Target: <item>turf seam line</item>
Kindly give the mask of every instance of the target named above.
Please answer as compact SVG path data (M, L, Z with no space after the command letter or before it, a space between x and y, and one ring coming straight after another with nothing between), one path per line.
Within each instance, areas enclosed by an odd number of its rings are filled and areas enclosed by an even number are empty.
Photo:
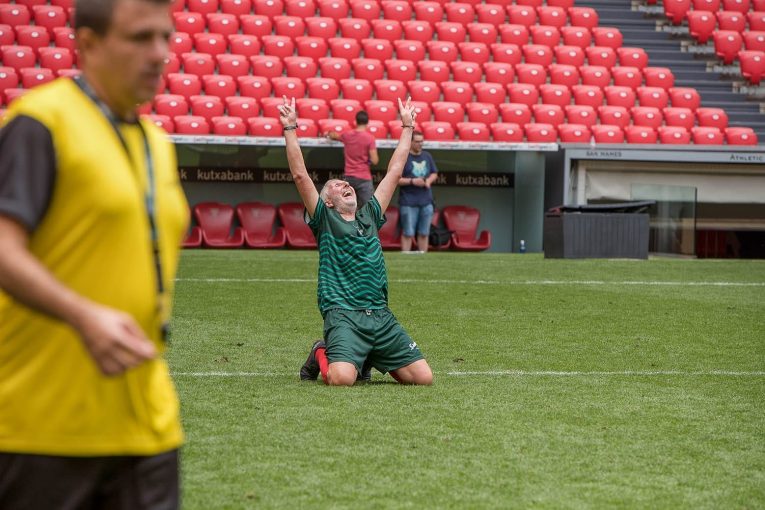
M390 283L437 284L448 284L503 285L613 285L658 286L741 287L765 287L765 282L714 282L692 281L688 282L674 281L613 281L591 280L537 280L515 281L483 280L459 280L437 279L390 279ZM289 278L177 278L176 282L221 283L315 283L317 279Z

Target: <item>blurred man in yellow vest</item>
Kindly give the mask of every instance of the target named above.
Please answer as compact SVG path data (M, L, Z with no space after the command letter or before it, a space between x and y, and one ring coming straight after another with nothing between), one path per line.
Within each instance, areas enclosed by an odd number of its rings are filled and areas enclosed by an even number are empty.
M153 98L161 77L173 28L169 0L76 0L75 26L82 75L76 79L62 78L30 92L12 104L0 133L0 470L0 508L81 508L146 509L179 507L178 449L183 440L177 396L163 354L180 243L190 217L178 179L174 150L164 131L137 117L137 106Z

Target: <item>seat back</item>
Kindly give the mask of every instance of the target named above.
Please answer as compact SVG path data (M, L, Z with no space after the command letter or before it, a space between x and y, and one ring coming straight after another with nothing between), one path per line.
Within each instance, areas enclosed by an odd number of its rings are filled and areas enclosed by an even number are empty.
M381 244L384 249L393 249L400 248L400 242L398 229L399 219L399 209L394 206L388 206L385 213L386 223L379 229L378 234Z
M310 229L304 219L304 204L297 202L291 202L278 205L277 212L280 220L286 231L289 245L295 247L316 247L316 241Z
M480 220L480 214L479 210L468 206L445 206L442 211L443 218L447 229L454 232L458 239L463 239L467 241L475 240Z
M237 205L236 212L239 222L251 240L266 241L272 234L274 225L276 218L276 207L270 204L259 202L248 202Z
M234 209L230 205L216 202L203 202L196 205L193 210L196 221L208 239L217 240L226 240L229 236L234 216Z

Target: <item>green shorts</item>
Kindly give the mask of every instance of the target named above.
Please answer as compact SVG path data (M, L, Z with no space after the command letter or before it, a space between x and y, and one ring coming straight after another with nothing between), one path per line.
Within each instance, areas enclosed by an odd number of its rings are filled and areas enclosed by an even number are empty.
M327 311L324 317L324 337L326 344L326 354L329 362L346 362L353 363L359 372L367 358L372 366L383 373L399 369L424 358L417 345L404 330L388 308L372 310L354 310L332 309Z

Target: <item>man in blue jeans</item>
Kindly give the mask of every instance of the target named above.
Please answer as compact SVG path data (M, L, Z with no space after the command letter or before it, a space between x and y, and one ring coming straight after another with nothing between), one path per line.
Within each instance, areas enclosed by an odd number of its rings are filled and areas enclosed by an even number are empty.
M410 152L404 168L402 176L399 180L399 206L402 230L401 249L403 253L411 253L412 242L416 234L416 242L418 253L427 253L430 227L434 212L433 199L431 187L437 177L438 170L430 153L422 150L424 138L423 133L419 131L413 131Z

